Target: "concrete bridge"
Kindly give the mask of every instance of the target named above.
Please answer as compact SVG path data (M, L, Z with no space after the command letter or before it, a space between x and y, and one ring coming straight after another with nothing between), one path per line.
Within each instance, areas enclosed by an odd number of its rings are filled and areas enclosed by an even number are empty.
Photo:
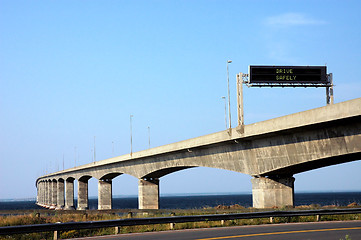
M202 166L229 170L251 175L253 202L253 207L260 208L294 205L294 174L323 167L357 160L361 160L361 98L348 101L247 125L216 133L130 154L112 158L49 174L36 179L37 195L37 205L56 209L88 209L88 179L93 178L98 179L98 209L112 209L112 180L122 174L129 174L139 179L139 209L159 209L159 190L160 178L170 173L189 168ZM74 206L74 180L78 180L78 205Z

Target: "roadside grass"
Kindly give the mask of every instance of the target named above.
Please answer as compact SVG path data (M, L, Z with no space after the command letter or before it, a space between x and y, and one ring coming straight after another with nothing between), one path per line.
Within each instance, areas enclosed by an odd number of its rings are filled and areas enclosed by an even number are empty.
M343 239L339 239L342 240L352 240L350 236L348 234L347 236L346 234L345 239L341 238Z
M122 214L117 213L116 210L110 211L73 211L69 212L65 211L49 211L40 213L35 211L31 213L20 215L10 215L0 216L0 226L4 226L27 225L62 222L71 222L94 221L109 220L133 217L134 218L175 216L213 214L254 212L259 211L266 211L259 209L239 207L233 208L216 206L216 208L193 209L185 210L172 210L152 211L142 212L138 210L131 214L122 213ZM346 215L323 215L319 219L315 216L280 217L268 218L244 219L235 220L217 221L189 222L185 223L169 224L144 225L121 227L118 228L118 233L122 234L126 233L143 232L162 231L174 229L181 229L204 228L230 226L255 225L277 223L307 222L324 221L334 221L361 220L361 214L348 214ZM59 237L61 239L94 236L110 235L115 234L115 227L107 228L76 230L66 231L60 232ZM53 232L41 232L43 233L22 234L7 236L0 236L0 239L53 239ZM297 209L307 210L316 209L330 209L331 207L312 206L307 206L297 207ZM281 210L291 210L288 208L282 208ZM267 209L271 211L276 209Z

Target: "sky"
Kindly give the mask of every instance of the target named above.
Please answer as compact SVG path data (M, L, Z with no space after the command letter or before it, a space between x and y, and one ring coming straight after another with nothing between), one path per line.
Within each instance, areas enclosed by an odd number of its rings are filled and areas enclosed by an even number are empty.
M63 1L0 1L0 199L36 197L35 181L38 177L48 173L124 154L130 153L130 114L132 118L133 153L150 147L155 147L224 130L225 126L224 96L227 96L227 60L233 60L229 66L232 127L236 127L236 73L248 73L248 65L326 65L329 73L333 73L335 103L361 97L361 84L359 74L361 59L361 1L301 1L191 0L97 1L93 0ZM325 88L248 88L244 86L244 109L245 125L326 105ZM169 174L160 179L160 194L251 192L250 176L241 173L209 168L193 168ZM361 160L324 168L295 175L295 191L361 191ZM113 180L113 195L136 195L138 191L138 180L131 176L121 175ZM89 183L89 196L97 195L97 179L91 179Z

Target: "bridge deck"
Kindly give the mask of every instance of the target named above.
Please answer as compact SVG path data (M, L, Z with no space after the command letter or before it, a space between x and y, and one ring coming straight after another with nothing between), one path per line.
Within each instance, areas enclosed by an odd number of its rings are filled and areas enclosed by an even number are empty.
M62 174L69 173L110 164L123 161L130 161L138 159L160 155L168 153L180 151L218 144L229 141L260 137L260 136L272 134L283 131L287 131L298 128L320 124L324 124L328 122L338 121L349 118L361 116L361 98L355 99L335 104L309 110L288 115L268 120L247 125L244 126L244 133L239 133L234 127L230 132L227 130L174 143L153 148L133 153L132 156L129 154L103 160L93 163L88 164L42 176L44 178Z

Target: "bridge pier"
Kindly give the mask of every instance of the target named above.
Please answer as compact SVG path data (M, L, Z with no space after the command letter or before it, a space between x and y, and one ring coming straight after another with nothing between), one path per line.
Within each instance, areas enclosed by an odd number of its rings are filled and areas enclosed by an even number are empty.
M59 179L57 183L57 201L56 210L61 210L63 209L65 204L64 193L64 181L63 179Z
M255 177L251 180L252 184L252 188L253 208L270 208L275 207L294 206L294 184L295 178L291 176L292 177L286 176L272 176L268 177Z
M46 182L42 181L39 186L40 188L40 194L39 192L40 196L40 204L41 206L45 205L45 200L44 202L45 194L45 183Z
M112 179L100 179L98 183L98 210L111 209L112 209Z
M39 182L37 186L37 191L38 189L37 194L38 192L37 199L38 199L37 204L41 206L42 206L43 202L42 195L43 197L43 182Z
M159 209L159 179L157 178L142 178L144 179L139 179L139 197L138 195L139 203L139 209Z
M88 203L88 182L89 178L80 178L78 181L78 203L77 210L86 210L89 208Z
M56 208L57 202L57 182L58 181L54 180L50 182L51 186L50 189L51 193L51 197L50 208L48 209L54 210Z
M41 188L41 183L40 181L37 185L37 203L36 201L37 205L41 205L41 200L42 202L41 198L41 194L42 186Z
M47 208L49 208L51 200L49 199L51 199L50 196L50 181L46 181L46 195L45 193L46 197L45 206Z
M39 192L40 188L39 187L39 183L37 187L37 191L36 204L40 203L39 202Z
M65 187L65 205L64 209L67 210L73 210L75 209L74 204L74 180L73 178L69 178L66 180Z

